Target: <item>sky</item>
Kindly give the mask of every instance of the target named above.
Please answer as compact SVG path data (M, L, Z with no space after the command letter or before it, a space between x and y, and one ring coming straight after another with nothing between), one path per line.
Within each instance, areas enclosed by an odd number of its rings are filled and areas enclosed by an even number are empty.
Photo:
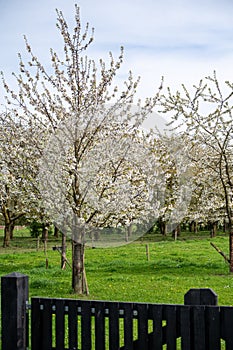
M77 3L80 8L83 27L87 21L95 30L95 40L90 51L93 58L107 58L110 50L116 58L120 51L120 46L124 46L125 53L123 66L117 79L124 80L131 69L135 76L141 76L141 82L138 92L139 97L143 98L152 96L157 90L163 75L165 80L165 86L169 86L173 89L180 89L182 83L186 84L188 87L198 83L199 79L212 74L215 69L220 81L233 81L233 71L232 67L233 57L233 0L227 0L134 0L82 0L78 1L68 0L42 0L38 1L28 0L0 0L0 68L4 73L7 81L14 83L11 72L18 72L18 52L25 54L23 35L26 35L34 51L43 63L48 60L50 48L61 49L61 45L59 33L56 27L56 15L55 8L61 9L71 28L74 22L74 4ZM0 100L2 104L4 91L0 85Z

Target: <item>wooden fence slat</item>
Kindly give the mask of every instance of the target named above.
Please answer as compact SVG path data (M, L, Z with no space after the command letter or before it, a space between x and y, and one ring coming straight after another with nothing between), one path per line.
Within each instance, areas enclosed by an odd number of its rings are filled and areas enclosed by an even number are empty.
M205 311L204 313L205 307L203 306L193 306L192 309L192 319L191 330L193 330L193 338L192 340L194 345L193 349L196 350L206 350L205 333Z
M163 350L163 331L162 327L163 311L163 305L149 305L149 311L148 309L149 316L153 321L153 331L149 336L149 349Z
M78 338L78 329L77 310L77 301L75 300L69 300L67 301L68 311L68 329L69 345L69 349L77 350Z
M205 316L206 322L206 349L210 350L214 349L217 350L221 350L220 331L220 311L219 307L215 306L217 307L206 307L206 318Z
M133 304L129 303L123 303L125 304L121 307L124 309L124 348L127 349L132 349L133 347Z
M32 328L31 337L31 342L32 350L40 350L42 349L42 345L41 340L42 342L42 336L41 319L40 300L37 298L32 298L31 301L32 312L31 319L31 330Z
M97 350L101 350L105 349L105 304L104 302L95 302L94 301L93 306L95 309L95 349Z
M165 306L166 324L166 338L167 350L176 350L176 329L177 325L176 314L176 306L174 305L167 305Z
M114 350L118 350L119 348L119 303L115 302L108 302L110 303L106 303L106 306L109 310L109 349Z
M89 301L82 301L81 303L80 301L81 309L81 337L82 347L80 347L84 350L91 350L92 346L92 341L91 322L91 302Z
M42 318L41 316L42 324L42 332L41 337L42 335L42 345L41 350L44 349L48 350L52 350L52 304L53 300L51 299L43 299L43 304L42 302L43 307Z
M191 315L191 307L189 306L181 306L180 309L180 324L181 344L181 348L187 350L192 350L191 328L191 319L190 321Z
M56 299L55 302L56 312L55 310L56 320L56 350L64 350L65 344L65 332L64 313L65 300L63 299Z
M233 327L233 307L222 307L221 310L221 330L222 338L225 340L226 344L225 350L232 350L233 348L233 331L232 333Z
M148 349L148 308L147 304L135 304L134 307L137 310L138 314L137 319L138 317L138 338L137 349L141 349L146 350Z

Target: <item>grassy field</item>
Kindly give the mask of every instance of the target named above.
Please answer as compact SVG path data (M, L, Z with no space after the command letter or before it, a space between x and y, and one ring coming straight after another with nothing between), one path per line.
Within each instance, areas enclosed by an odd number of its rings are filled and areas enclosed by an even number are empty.
M207 233L200 232L196 237L183 233L176 242L171 239L161 240L161 236L155 236L116 248L96 249L86 248L86 270L90 293L86 298L98 300L111 300L182 304L185 293L191 288L212 288L218 295L219 305L233 305L233 275L229 274L227 265L219 254L211 247L210 242L214 242L218 247L227 253L228 249L228 236L220 233L215 239L209 239ZM16 271L27 274L30 282L30 296L64 297L75 298L71 290L71 270L68 265L64 271L60 270L60 254L51 247L60 244L60 240L53 239L49 242L46 254L42 245L38 249L36 240L30 237L27 230L18 230L10 248L0 248L0 276ZM71 246L68 242L67 251L67 258L71 261ZM149 260L147 259L146 246L149 247ZM0 243L2 246L2 232L0 232ZM48 268L46 268L46 257L48 261Z

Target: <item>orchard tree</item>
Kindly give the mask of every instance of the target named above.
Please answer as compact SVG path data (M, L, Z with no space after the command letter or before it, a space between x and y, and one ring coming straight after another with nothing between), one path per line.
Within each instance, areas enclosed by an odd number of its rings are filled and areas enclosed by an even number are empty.
M230 272L233 272L233 161L233 118L232 114L233 92L233 84L227 81L223 86L220 85L215 72L210 76L200 81L198 85L193 87L191 92L184 85L181 91L177 91L174 95L169 88L168 93L161 101L165 113L172 114L173 122L176 127L182 125L186 129L181 131L181 135L184 133L189 136L193 143L198 144L204 154L205 162L203 166L206 170L214 174L212 186L212 192L214 187L216 192L218 192L218 186L221 184L225 205L225 210L227 214L229 225L229 250Z
M3 247L8 247L11 239L13 236L13 232L16 221L26 214L27 206L27 199L25 198L25 194L27 186L25 179L22 173L22 159L19 154L19 150L22 146L23 135L23 131L17 123L11 119L8 113L2 113L0 117L0 136L1 140L0 153L0 165L1 169L0 176L0 203L1 213L4 220L4 236Z
M5 230L3 247L8 246L13 235L13 231L16 221L23 216L28 220L36 220L41 222L44 228L45 237L47 231L49 218L45 214L42 206L40 193L37 184L36 177L38 173L38 162L41 155L38 148L38 142L42 142L42 137L36 128L23 123L15 114L9 111L0 115L0 130L1 144L0 148L1 172L0 178L1 194L1 212L4 219Z
M46 190L42 185L42 194L50 209L49 215L54 217L63 232L71 235L73 257L72 286L75 293L84 293L88 291L84 266L84 248L90 227L116 227L120 230L122 226L131 224L133 220L139 220L142 208L145 208L147 215L153 216L158 208L158 196L156 190L151 190L161 179L156 172L157 157L150 146L151 135L143 136L138 130L159 99L161 86L152 98L147 98L143 104L136 102L137 108L133 112L131 107L134 102L139 79L134 79L131 72L121 89L115 85L114 79L123 62L123 47L116 61L111 53L108 65L101 59L98 65L86 56L86 52L93 40L93 29L89 35L88 23L83 31L81 27L79 8L75 6L75 25L72 33L61 11L57 11L57 25L64 43L64 50L62 58L51 48L51 67L43 65L34 53L26 38L25 42L29 58L28 62L24 62L20 54L19 59L20 73L14 75L18 84L18 90L14 91L8 85L3 75L3 83L7 93L6 100L21 123L40 130L43 139L48 139L41 165L40 180L47 180L49 196L46 196ZM53 193L53 189L56 182L48 177L53 174L52 163L61 176ZM34 140L40 152L44 150L44 144ZM146 208L148 197L154 206ZM55 199L52 204L50 198ZM55 196L50 197L55 192Z
M215 170L212 166L215 168L210 156L212 150L207 150L205 146L201 145L193 140L189 140L189 137L186 136L187 144L189 144L187 155L187 160L190 164L193 188L187 213L184 220L189 223L191 233L192 232L197 232L198 223L210 227L212 236L215 236L218 223L222 224L226 215L224 197L221 184L218 176Z
M203 174L200 170L198 179L192 179L196 186L193 190L187 213L185 217L185 221L189 223L191 233L192 232L197 232L198 224L210 227L210 231L211 237L215 237L218 224L223 225L226 215L224 196L221 185L215 178L212 177L213 173L205 173L209 175L208 181L203 181ZM206 165L203 166L206 167Z
M168 232L172 232L175 236L179 230L179 226L184 217L187 213L189 203L191 199L193 187L193 177L192 164L188 160L188 155L190 150L190 146L187 138L181 139L179 135L170 133L168 134L160 134L155 143L159 160L160 168L164 178L164 182L160 199L163 198L163 204L160 209L159 215L158 225L161 233L165 236Z

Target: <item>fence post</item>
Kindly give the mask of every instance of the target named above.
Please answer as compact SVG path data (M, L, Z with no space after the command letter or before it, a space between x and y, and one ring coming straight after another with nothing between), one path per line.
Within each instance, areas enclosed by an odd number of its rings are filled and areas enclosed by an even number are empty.
M2 317L1 315L2 323L2 350L26 350L27 342L27 322L26 307L28 299L28 276L22 274L20 273L14 272L7 275L1 277L1 309Z
M211 289L210 288L196 289L192 288L194 289L190 289L184 296L184 304L187 305L215 305L215 307L218 303L218 298L216 293Z

